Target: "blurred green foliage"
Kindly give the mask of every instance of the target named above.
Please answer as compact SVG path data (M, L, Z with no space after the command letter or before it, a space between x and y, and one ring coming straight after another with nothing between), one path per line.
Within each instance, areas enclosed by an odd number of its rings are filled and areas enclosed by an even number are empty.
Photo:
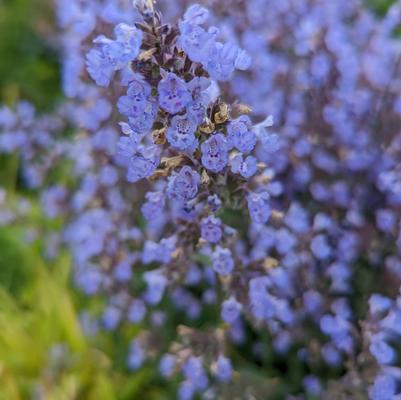
M367 6L374 10L377 14L381 16L385 14L390 6L394 3L394 0L364 0L367 5Z
M51 46L54 42L54 18L50 1L44 0L0 0L0 102L10 104L19 99L31 100L39 109L51 109L60 96L58 57L55 51Z
M80 309L84 308L94 312L101 309L102 299L89 300L72 289L70 269L71 261L68 255L64 253L55 261L45 261L42 255L41 248L43 244L40 237L31 242L25 239L31 225L41 228L37 221L37 209L35 205L21 224L0 227L0 400L22 400L33 398L48 400L129 400L137 399L156 400L174 399L175 386L166 387L157 374L156 364L150 363L138 372L133 373L126 368L127 353L130 340L136 336L140 328L126 325L114 333L100 333L86 336L79 320Z

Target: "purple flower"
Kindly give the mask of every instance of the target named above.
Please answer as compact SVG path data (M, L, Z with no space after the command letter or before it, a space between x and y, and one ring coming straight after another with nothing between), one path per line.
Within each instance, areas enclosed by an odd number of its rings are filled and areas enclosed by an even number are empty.
M174 173L169 179L167 190L168 195L172 198L176 198L177 197L182 200L188 200L193 199L196 195L198 191L198 186L200 182L200 178L199 174L188 166L184 166L178 173Z
M235 68L241 70L245 71L246 70L251 66L252 60L250 56L247 51L243 50L244 49L239 49L238 52L235 62Z
M127 174L127 180L132 183L136 182L153 174L160 163L160 148L157 146L150 146L136 154L129 159L128 169Z
M145 352L140 343L139 340L133 340L130 345L130 347L127 364L130 369L135 370L136 370L141 367L143 363L145 360Z
M147 201L142 205L141 210L146 220L153 221L157 219L163 215L163 211L165 204L165 195L161 192L148 192L145 197Z
M375 379L373 386L369 389L369 395L371 400L389 400L394 398L397 393L397 381L393 376L389 375L378 375Z
M189 150L193 152L197 145L197 140L195 134L197 127L197 122L192 115L188 114L182 115L177 115L172 118L171 122L171 126L167 129L166 136L168 142L175 148L182 150Z
M141 76L136 74L135 79L130 82L127 92L127 95L120 97L118 101L117 106L121 114L130 117L135 117L139 115L144 112L149 101L151 92L151 87Z
M87 55L87 69L90 75L99 86L108 86L113 75L114 71L121 69L130 61L135 59L139 53L139 51L142 41L142 32L136 28L122 23L116 26L115 31L116 40L112 40L102 35L96 38L93 42L100 46L89 51Z
M199 101L203 103L205 106L208 105L209 101L209 96L206 91L210 87L211 83L210 79L203 77L195 77L187 84L188 88L191 92L193 100Z
M254 175L257 171L257 159L252 156L248 156L244 159L242 154L237 154L230 159L231 172L238 173L247 180Z
M247 115L243 115L238 118L230 122L227 127L227 134L228 132L227 140L230 146L237 148L240 152L244 153L248 153L252 151L256 144L257 139L255 134L252 130L252 124L250 119Z
M186 380L181 383L179 387L177 395L178 395L178 400L192 400L195 394L195 386L193 382L191 381Z
M102 321L105 328L107 330L111 331L115 329L119 323L121 318L121 310L118 308L114 306L110 306L108 307L107 307L102 316Z
M201 144L202 159L201 157L202 164L205 168L211 171L216 173L222 171L228 162L228 148L226 138L221 134L216 134Z
M131 303L128 310L128 314L127 317L130 322L134 323L138 323L142 321L146 314L146 307L143 301L139 299L134 299Z
M192 4L186 11L183 20L187 22L191 23L195 25L200 25L206 22L209 16L209 11L205 8L201 6L198 4Z
M213 367L213 371L215 375L219 382L227 382L231 379L233 370L231 361L227 358L221 355L220 355L217 360Z
M141 138L141 136L134 132L131 128L127 123L120 123L120 125L124 134L129 136L123 136L119 138L117 145L117 154L118 154L125 158L128 158L132 156L137 152Z
M182 366L182 371L185 377L199 390L203 390L207 387L208 383L208 379L202 364L202 358L198 357L191 356Z
M140 113L134 117L129 117L129 124L134 131L140 134L145 134L149 132L152 128L157 115L158 107L157 101L152 98L146 102L144 110Z
M215 250L212 255L212 265L214 270L221 275L226 276L232 272L234 268L234 261L232 257L231 250L217 246Z
M167 73L165 77L159 82L158 87L159 101L160 107L166 111L171 114L175 114L181 111L188 105L191 100L191 95L186 82L173 73Z
M144 279L147 285L147 289L144 296L146 301L150 304L154 305L158 304L161 300L168 282L166 277L158 270L149 271L144 273Z
M96 49L91 49L88 53L86 62L87 70L89 74L96 83L97 85L106 87L109 85L115 69L113 65L109 61L105 54L100 50Z
M119 262L115 267L113 271L113 275L117 281L122 282L128 282L132 277L132 258L128 257Z
M249 213L252 221L259 224L263 224L267 222L271 214L270 201L269 203L270 197L267 192L263 192L257 193L253 192L248 195L247 200Z
M111 165L105 165L101 170L99 174L99 181L102 185L111 187L111 186L115 185L118 179L118 173L115 167L109 166Z
M305 377L303 381L304 386L307 392L308 393L314 396L318 396L321 394L322 390L322 386L319 380L314 376L308 375L310 376Z
M385 209L381 209L376 212L376 224L379 229L385 232L390 232L393 230L396 223L396 214L391 210Z
M242 306L234 297L230 297L229 299L224 301L222 305L221 316L224 322L231 324L233 323L239 318L241 310L242 310Z
M63 210L63 206L62 205L65 200L67 195L67 191L65 187L59 185L53 186L43 192L41 198L42 206L45 215L49 218L54 218L61 214Z
M211 211L214 212L218 211L222 204L222 202L220 198L215 194L213 195L208 196L207 201L207 203Z
M215 243L219 242L222 236L221 220L220 219L215 217L216 216L208 216L210 217L203 218L201 221L201 235L203 239L211 243Z
M136 59L139 53L143 35L141 30L138 29L134 26L130 26L124 23L120 23L115 27L114 32L116 37L116 41L123 46L123 53L121 56L121 61L125 63Z
M197 62L202 62L206 61L211 49L215 42L215 37L217 32L216 29L211 29L207 32L201 27L197 25L190 23L186 21L180 21L179 26L181 35L180 35L178 40L178 44L184 51L192 61Z
M327 259L331 254L331 249L327 241L326 236L322 235L318 235L312 239L310 247L315 257L319 259Z
M223 44L219 42L215 42L209 51L207 58L202 63L204 67L213 79L220 81L226 81L230 79L232 74L236 67L236 64L242 67L246 67L246 63L244 53L240 53L240 49L233 43L227 43Z
M142 254L142 262L146 264L153 262L158 262L163 264L167 264L171 261L171 257L172 253L175 249L176 243L176 238L173 236L168 238L163 239L158 243L151 241L146 241L144 247Z
M159 365L159 369L160 373L163 377L167 377L171 376L175 367L176 363L176 357L170 354L165 354L161 359Z
M381 365L385 365L393 363L396 359L396 352L385 340L381 334L377 334L379 335L374 336L370 345L369 349L371 353L375 358L377 362Z
M392 302L390 298L383 296L379 294L372 294L370 298L369 299L369 306L370 312L374 315L380 314L385 312L389 310L391 306Z

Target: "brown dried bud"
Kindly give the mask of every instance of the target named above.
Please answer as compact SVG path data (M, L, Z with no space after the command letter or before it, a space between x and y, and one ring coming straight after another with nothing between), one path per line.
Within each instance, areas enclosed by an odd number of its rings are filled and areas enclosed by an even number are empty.
M199 127L200 131L206 134L210 134L214 132L215 128L215 126L213 122L210 120L208 119Z
M274 258L270 257L267 257L263 262L263 267L267 270L274 268L278 266L278 260Z
M215 112L213 116L214 122L218 124L222 124L226 122L229 118L230 113L230 109L228 105L225 103L222 103L218 104L215 110Z
M284 217L284 214L282 212L275 210L273 210L271 216L272 222L277 224L281 223Z
M133 4L134 8L138 10L138 11L146 16L148 15L152 15L154 12L154 1L152 0L133 0Z
M196 248L199 249L203 247L209 243L204 239L201 236L198 240L198 242L196 244Z
M259 175L255 178L255 182L258 184L268 184L271 180L271 178L265 175Z
M206 171L207 170L203 170L201 174L201 183L205 185L208 185L210 182L210 178Z
M147 50L143 51L139 54L138 59L140 61L147 61L151 59L158 49L154 48L154 47Z
M152 139L154 144L159 145L164 145L166 142L166 138L165 134L166 130L164 127L163 129L155 130L152 133Z
M248 106L244 104L236 103L234 104L233 104L231 109L232 115L235 118L239 117L240 115L249 114L252 112L252 109Z
M173 252L171 256L173 260L177 260L178 259L184 255L184 251L182 247L178 248Z
M149 177L149 180L152 181L159 179L159 178L168 176L168 174L169 174L167 169L157 169L152 176Z
M185 156L181 155L177 155L179 156L167 157L163 157L161 160L161 164L165 165L167 171L171 169L173 169L181 165L184 160L185 160Z
M184 325L179 325L177 328L177 333L181 336L187 336L192 334L194 330L189 327Z

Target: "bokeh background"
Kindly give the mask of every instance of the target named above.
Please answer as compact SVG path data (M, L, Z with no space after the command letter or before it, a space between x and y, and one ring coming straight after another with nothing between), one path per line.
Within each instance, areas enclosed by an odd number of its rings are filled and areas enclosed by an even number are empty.
M97 400L118 399L135 399L146 400L175 398L177 383L173 380L167 383L158 378L155 365L148 365L135 374L128 370L125 363L127 343L138 328L94 335L89 338L82 333L80 310L101 308L100 300L87 300L73 289L70 277L70 259L68 254L64 254L55 262L44 262L41 256L41 240L29 241L33 228L38 229L48 223L35 206L39 202L34 193L27 191L18 179L18 159L14 156L1 155L0 160L0 186L17 199L22 195L30 199L33 206L23 223L0 227L0 400L15 400L33 398L50 400L79 399ZM54 39L56 30L51 0L0 0L0 102L11 106L20 99L28 99L41 111L52 111L62 99L60 88L59 58ZM278 383L265 379L262 369L248 364L244 361L242 375L246 382L263 388L265 394ZM366 6L382 15L390 5L392 0L366 0ZM303 373L301 365L297 370L295 358L285 386L299 381ZM369 284L369 276L365 275L363 279Z

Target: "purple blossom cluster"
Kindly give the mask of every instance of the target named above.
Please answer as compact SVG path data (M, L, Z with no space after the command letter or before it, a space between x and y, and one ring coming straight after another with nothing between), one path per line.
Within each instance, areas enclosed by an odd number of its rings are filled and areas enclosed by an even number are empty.
M0 152L19 154L27 186L42 189L41 202L47 219L63 218L67 225L51 239L67 244L74 261L74 281L87 295L103 297L105 305L97 319L100 327L111 332L128 324L142 327L127 349L127 365L132 371L155 360L163 377L181 376L178 399L226 398L229 384L239 381L235 354L247 349L242 358L263 361L266 345L277 360L292 360L304 373L293 398L366 398L384 400L401 398L400 327L401 233L400 228L401 206L401 48L394 34L401 21L401 2L396 3L381 20L357 1L270 0L267 13L265 0L211 2L212 13L201 5L190 5L177 23L166 23L150 1L136 1L133 9L125 0L59 0L57 9L63 60L63 89L67 99L54 117L35 116L32 106L22 102L14 110L0 109ZM55 164L69 167L70 182L50 179ZM180 324L174 327L174 340L161 332L173 316L180 315ZM184 2L169 2L165 17L173 20L174 9L183 10ZM210 318L210 309L217 310L217 319L200 327L201 318ZM0 219L10 224L14 216L5 208ZM56 135L68 126L74 130L73 137ZM273 367L266 371L266 378L276 378Z

